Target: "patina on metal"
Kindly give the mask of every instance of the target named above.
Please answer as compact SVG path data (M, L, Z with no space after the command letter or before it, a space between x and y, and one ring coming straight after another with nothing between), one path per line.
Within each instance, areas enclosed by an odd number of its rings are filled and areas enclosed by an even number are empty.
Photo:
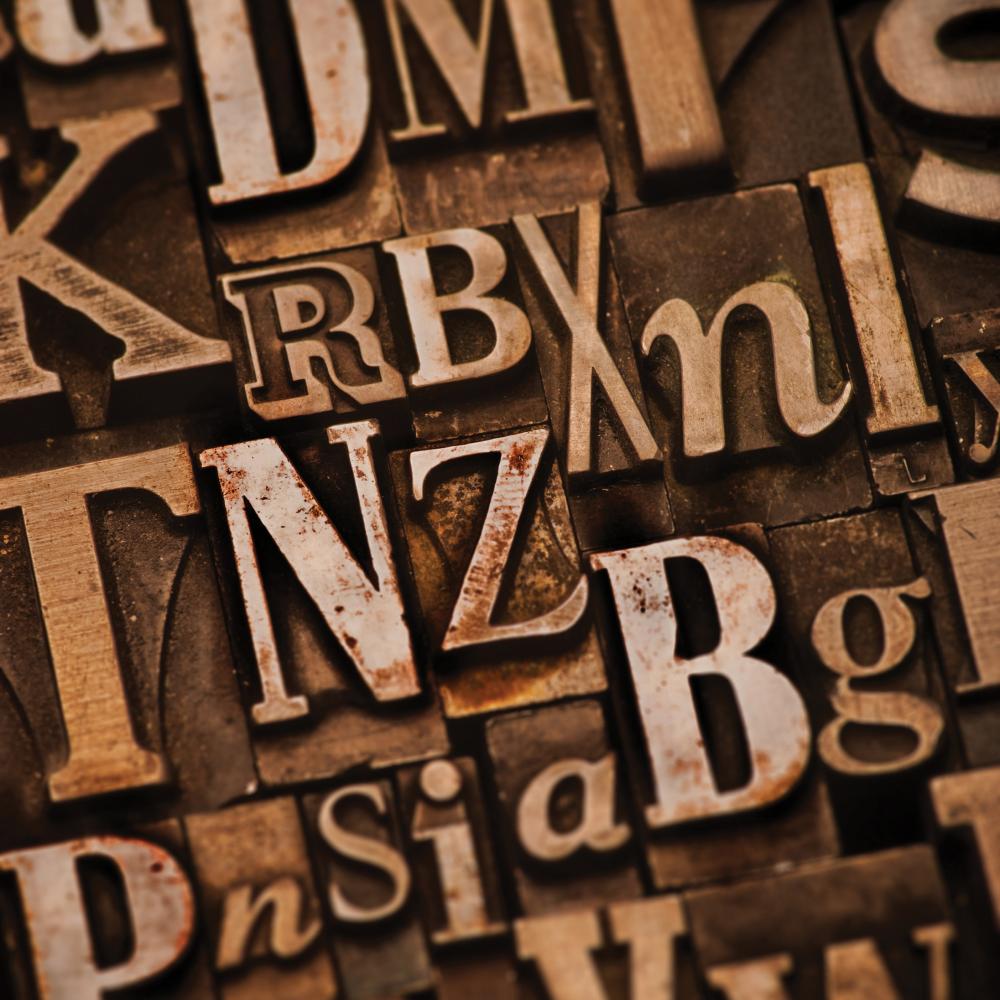
M1000 132L1000 77L994 0L0 0L0 865L0 998L30 1000L993 1000L1000 982Z

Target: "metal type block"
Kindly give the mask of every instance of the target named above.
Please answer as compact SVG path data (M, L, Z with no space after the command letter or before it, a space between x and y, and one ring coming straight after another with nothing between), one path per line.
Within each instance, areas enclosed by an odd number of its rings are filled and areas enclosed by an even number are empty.
M0 290L0 435L4 440L71 427L90 428L138 414L146 418L161 412L194 412L223 404L231 380L229 347L219 336L194 207L185 183L182 152L147 110L126 110L102 117L69 121L38 150L39 135L22 130L0 138L0 154L7 163L3 184L4 214L0 234L3 277Z
M720 115L736 186L747 187L794 180L810 170L858 159L863 154L848 78L829 5L821 0L807 0L789 6L769 0L713 0L697 6L707 59L717 90Z
M466 716L604 690L606 683L602 660L588 605L588 584L581 567L564 494L545 426L500 436L392 454L392 471L425 627L445 712L450 717Z
M187 860L180 823L170 820L113 834L95 835L0 854L0 919L4 932L4 947L0 956L0 986L9 1000L100 1000L112 991L121 996L140 996L156 1000L183 996L198 1000L215 998L209 964L197 936L194 890L185 870Z
M865 414L865 448L875 489L883 498L910 492L914 487L929 488L953 481L954 476L939 412L929 391L930 374L911 314L906 286L898 277L870 170L865 163L851 163L809 173L814 229L822 258L826 255L834 303L832 314L840 329L861 411Z
M996 505L1000 500L1000 481L987 479L914 495L906 510L906 527L920 572L930 582L931 596L927 601L939 650L945 681L951 697L967 763L976 766L1000 762L1000 743L997 726L998 708L997 689L1000 684L1000 647L998 643L994 593L997 560L1000 555L1000 536L994 526Z
M830 7L820 0L785 5L773 0L713 0L695 5L688 0L582 0L576 10L614 189L615 205L619 210L678 195L794 180L811 169L857 159L863 154Z
M829 789L846 851L872 850L920 839L923 834L922 808L928 778L954 762L958 750L950 744L946 725L948 701L930 628L928 605L932 585L915 567L898 511L882 510L861 515L782 528L769 532L784 630L815 733L817 753L827 772ZM892 809L880 808L887 800L893 802Z
M187 816L184 822L199 888L201 914L210 948L220 997L224 1000L256 1000L265 996L293 1000L330 1000L338 994L331 959L325 948L322 917L296 800L286 797L234 806L219 812Z
M189 118L209 210L209 228L222 254L232 264L254 263L318 253L388 238L400 230L395 188L380 124L372 113L371 61L353 0L268 2L259 0L188 0L187 9L193 47L187 72L192 84L188 102Z
M513 872L522 911L530 915L575 909L642 895L635 857L635 834L627 811L619 756L611 747L600 704L591 700L492 718L485 727L494 783L497 789L503 816L500 832L507 868Z
M980 477L995 474L998 444L1000 440L1000 383L997 373L997 354L1000 349L1000 309L979 313L969 313L937 319L931 323L928 333L929 349L938 369L943 389L942 400L960 469L969 476Z
M843 373L813 257L799 195L792 186L780 186L626 213L610 218L609 231L627 315L644 378L654 432L664 452L667 489L678 531L687 531L751 520L768 526L864 508L871 503L871 492L850 411L852 388Z
M658 896L610 904L603 913L597 909L523 918L515 922L516 950L526 972L523 977L527 998L543 1000L624 1000L641 996L644 1000L693 1000L704 995L697 984L696 973L689 949L686 917L679 896Z
M1 782L8 821L0 832L3 847L72 832L90 832L130 817L144 800L147 818L167 806L188 810L213 808L256 787L256 780L188 445L168 442L191 434L193 427L145 428L130 436L101 434L84 441L69 438L42 451L24 446L4 450L3 462L25 470L0 481L0 588L5 609L0 624L0 662L4 674L0 730L5 767Z
M983 0L926 4L905 0L885 4L869 0L841 15L842 30L853 67L862 114L884 190L887 216L892 222L922 328L938 317L996 307L997 227L1000 223L1000 161L994 124L1000 109L1000 95L996 86L997 62L987 32L977 30L978 19L989 17L990 6Z
M644 845L654 884L662 890L759 870L779 870L788 865L837 854L838 840L825 783L811 757L812 736L805 704L786 672L769 662L779 651L764 642L771 632L777 608L775 589L764 563L766 544L760 526L744 526L725 535L683 538L590 556L591 567L606 573L617 622L603 622L611 678L631 677L634 707L619 696L620 732L636 735L623 741L637 807L643 817Z
M366 7L372 47L382 71L373 79L375 100L386 126L405 232L420 233L463 226L502 223L514 214L563 211L584 200L604 198L609 182L578 50L571 0L382 0Z
M531 139L517 144L509 143L494 150L429 154L418 161L405 159L394 164L404 228L407 233L425 233L453 227L502 223L514 214L565 211L583 199L604 199L609 184L601 148L595 136L579 135L559 141ZM545 0L527 0L534 5Z
M242 671L251 701L252 741L261 780L270 785L332 777L359 766L382 767L445 753L449 745L435 697L418 673L403 596L405 581L386 496L388 482L377 454L379 428L373 421L359 421L301 434L282 445L272 438L241 442L201 452L199 460L222 503L213 503L216 555Z
M378 418L383 431L404 435L410 428L409 408L389 323L374 251L364 248L266 267L227 273L218 282L226 305L226 328L233 349L243 409L254 426L286 426L293 422L318 421L363 414Z
M515 217L514 224L520 243L517 263L553 428L569 487L569 503L581 548L588 549L646 541L672 534L673 524L662 478L662 453L652 433L615 273L609 261L599 203L589 202L572 214L540 219L530 215Z
M921 845L801 869L794 873L686 894L685 901L699 966L709 984L728 1000L862 1000L896 1000L900 997L925 997L942 1000L950 996L951 967L950 946L954 931L934 854L928 847Z
M173 15L169 5L159 0L96 0L89 14L70 0L16 0L11 24L16 41L22 94L29 124L36 129L50 128L73 120L138 108L153 111L174 107L181 102L181 85L172 55Z
M996 992L1000 922L1000 630L994 583L1000 555L1000 304L994 297L1000 208L995 0L27 0L0 0L0 890L0 997L16 1000L322 1000L979 1000Z
M1000 928L1000 844L996 814L1000 788L1000 769L988 768L939 777L930 783L929 793L940 836L938 847L943 874L949 887L957 932L954 959L957 996L961 998L987 996L1000 973L1000 957L995 946L996 936Z
M392 258L399 291L387 279L386 294L398 307L389 311L406 372L416 436L424 440L442 440L526 426L545 421L548 415L532 342L531 324L524 308L510 249L512 235L506 225L484 229L461 228L389 241L382 248Z
M508 929L491 834L475 762L470 758L440 758L420 765L399 769L396 774L401 813L411 842L414 880L428 936L435 949L462 945L507 934Z
M368 1000L407 995L432 986L432 970L413 890L413 876L403 848L404 843L391 782L380 780L341 786L334 790L305 796L303 806L321 887L332 919L331 939L344 995L349 1000Z

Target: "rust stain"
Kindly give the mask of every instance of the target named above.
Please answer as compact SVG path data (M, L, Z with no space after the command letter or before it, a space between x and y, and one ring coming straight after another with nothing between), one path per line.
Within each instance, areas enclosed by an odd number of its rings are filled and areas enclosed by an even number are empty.
M416 673L412 662L406 659L398 659L387 665L381 666L373 672L371 682L373 691L377 697L396 698L416 693L418 689L415 685Z
M220 490L227 505L241 502L244 495L246 481L248 477L248 471L241 467L233 467L227 464L219 469Z
M518 442L511 447L509 454L509 462L511 470L515 473L522 476L530 472L534 448L532 443Z

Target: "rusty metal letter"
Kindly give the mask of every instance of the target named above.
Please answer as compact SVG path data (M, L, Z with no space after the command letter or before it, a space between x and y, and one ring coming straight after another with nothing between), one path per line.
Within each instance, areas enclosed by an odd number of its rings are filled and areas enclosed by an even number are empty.
M330 389L313 371L314 361L323 368L330 382L356 404L363 406L403 397L405 392L402 376L386 359L377 335L369 324L374 310L375 298L371 282L354 267L330 261L317 261L306 264L281 265L223 276L221 280L223 294L240 312L254 379L244 386L248 407L264 419L271 420L328 412L334 406ZM257 401L256 392L265 387L265 377L259 358L258 336L283 338L280 346L291 382L305 385L306 395L274 401ZM378 372L375 380L359 384L349 384L341 379L328 347L314 339L285 340L292 335L321 330L326 334L339 334L353 339L363 365ZM351 302L350 313L342 319L333 321L329 318L330 308L323 294L309 279L309 274L317 270L336 275L349 291ZM268 312L275 329L256 330L243 285L256 279L280 281L270 293L274 308Z
M344 799L355 795L369 800L379 815L384 815L388 807L382 788L377 782L347 786L332 793L322 802L318 817L318 828L323 839L332 850L355 862L376 868L392 881L392 894L386 902L374 907L362 907L349 900L340 886L333 882L329 886L330 907L335 917L347 923L367 924L386 919L399 911L405 903L410 893L411 879L409 867L404 857L393 847L372 838L350 832L337 822L336 807Z
M930 783L930 790L937 821L940 826L947 828L970 826L975 839L992 905L995 927L1000 932L1000 766L958 773L937 778Z
M208 191L214 205L231 204L249 199L297 191L333 180L346 170L358 153L367 130L370 104L370 84L365 43L358 15L351 0L288 0L315 139L313 158L303 168L283 174L280 166L244 0L187 0L222 179Z
M474 229L456 229L389 241L383 245L385 251L395 256L419 364L410 381L414 389L442 385L498 374L511 368L523 358L531 346L530 324L524 312L514 303L489 294L503 278L508 267L504 247L493 235ZM443 315L452 310L471 310L485 315L493 327L496 342L487 356L469 361L453 363L443 320ZM429 249L452 246L464 252L470 261L472 274L468 285L464 289L438 296L430 265Z
M612 0L611 6L638 138L643 188L648 189L675 176L724 170L728 159L713 86L706 63L692 0Z
M834 239L837 258L870 391L871 410L866 419L867 433L874 435L937 424L940 420L938 408L926 402L915 355L876 196L867 164L857 163L815 171L809 175L810 186L821 190Z
M976 391L978 399L985 403L994 413L994 428L991 442L987 445L977 441L968 442L966 454L970 462L978 466L988 466L993 460L1000 445L1000 384L983 361L985 351L969 350L950 355L947 360L955 365Z
M300 927L304 905L302 888L292 876L284 876L274 880L256 895L251 885L240 886L227 893L224 899L216 958L216 967L221 970L237 968L247 960L248 945L258 927L269 917L271 954L283 959L293 958L307 949L317 937L321 929L321 922L317 917Z
M428 473L442 464L475 455L496 454L500 457L497 477L481 535L466 572L441 648L446 651L502 640L559 635L574 627L581 619L587 607L588 589L587 579L582 574L576 587L558 606L529 621L495 625L491 619L499 597L516 534L548 437L547 429L538 428L484 441L477 441L414 452L409 456L414 498L422 502Z
M791 1000L781 980L792 971L793 963L791 955L780 953L748 961L723 964L707 969L706 978L710 985L725 994L726 1000Z
M1000 557L1000 534L995 513L1000 497L1000 482L994 479L914 494L915 497L933 496L941 524L940 531L944 538L978 676L977 680L960 684L957 689L960 695L1000 687L1000 617L996 614L994 582Z
M255 723L262 725L287 721L309 713L305 696L288 694L246 510L249 504L291 565L329 627L377 700L390 701L418 694L420 689L390 544L383 503L378 491L370 440L379 433L375 421L363 421L330 427L328 442L347 446L375 577L370 580L277 442L271 439L244 442L201 452L200 463L217 469L262 689L262 699L251 709Z
M246 961L249 941L260 923L270 914L270 951L279 958L288 959L299 955L315 940L321 929L320 921L316 918L300 929L301 914L303 909L302 890L295 878L287 876L276 879L255 896L251 885L239 886L227 894L224 901L216 960L216 967L221 970L237 968Z
M975 119L991 118L997 115L1000 90L1000 60L966 60L952 58L945 53L940 44L941 31L950 22L975 13L995 11L995 0L893 0L885 8L876 27L873 42L874 54L883 77L896 93L917 107L944 116Z
M960 59L949 56L940 45L944 28L963 17L996 11L995 0L894 0L886 6L874 31L873 48L876 63L887 85L906 102L930 114L964 123L989 124L1000 114L1000 59ZM1000 224L1000 177L994 172L975 169L926 150L921 155L906 192L906 199L958 218Z
M420 796L413 813L411 831L415 843L432 843L442 895L446 926L432 932L433 942L442 944L492 935L504 931L507 925L490 919L474 837L462 797L463 777L458 767L450 761L441 759L426 764L420 772L419 781Z
M870 937L828 944L824 949L825 981L824 1000L902 1000L875 941ZM713 987L722 991L728 1000L789 1000L790 996L782 980L793 971L794 964L791 956L784 952L747 961L715 966L707 970L706 978ZM950 994L947 961L947 947L954 931L949 923L916 928L912 936L914 943L928 949L929 967L929 997L933 1000L949 1000Z
M724 538L704 537L668 541L591 556L593 568L608 572L638 701L655 787L656 801L646 809L647 820L653 828L760 808L787 795L804 773L810 754L810 729L804 703L792 683L768 663L747 654L765 637L774 619L776 604L774 589L766 569L748 549ZM701 675L720 675L729 681L741 712L752 767L750 781L741 788L720 792L716 787L694 705L689 678ZM720 642L714 651L687 660L676 655L678 625L665 571L665 560L682 557L699 561L707 574L718 610Z
M827 945L824 952L826 971L826 1000L902 1000L874 939L864 938ZM933 1000L950 1000L950 978L948 972L948 946L954 934L951 924L943 923L918 927L913 931L912 941L928 951L929 990L927 995Z
M825 950L826 980L826 997L830 1000L901 1000L875 942L870 937L856 940L830 944Z
M0 870L15 873L23 904L40 996L45 1000L100 1000L111 991L140 985L172 966L184 953L194 932L194 897L188 878L174 857L159 846L136 838L93 837L0 855ZM87 909L77 873L77 860L90 857L105 859L115 866L122 879L134 944L130 956L120 964L99 968L92 950Z
M675 1000L675 956L677 940L687 932L687 924L680 896L664 895L650 898L618 902L610 905L607 911L613 939L616 944L628 946L630 954L630 996L647 1000Z
M608 753L603 759L593 762L577 758L554 762L534 777L525 790L517 808L517 830L520 843L531 856L543 861L557 861L567 858L583 847L600 852L616 850L629 840L632 833L627 823L615 823L616 756ZM560 785L573 777L582 784L582 812L578 823L572 830L557 830L551 825L550 812L552 797Z
M540 917L526 918L515 921L514 934L518 957L523 961L534 960L550 1000L606 1000L607 995L590 952L601 947L603 938L597 912L593 910L577 912Z

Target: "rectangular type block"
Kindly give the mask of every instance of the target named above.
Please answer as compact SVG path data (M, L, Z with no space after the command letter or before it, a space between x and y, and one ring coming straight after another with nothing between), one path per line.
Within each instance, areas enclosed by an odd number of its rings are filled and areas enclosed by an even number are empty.
M460 949L507 934L508 928L492 836L475 761L470 758L440 759L398 770L396 776L401 814L411 843L414 881L428 937L434 949Z
M184 821L200 889L202 916L211 948L221 996L226 1000L252 1000L269 995L298 1000L332 1000L337 994L332 963L323 942L323 924L296 800L287 797L229 807L224 811L189 816Z
M845 848L850 851L871 850L919 839L922 835L924 794L929 777L957 763L958 751L947 726L948 704L930 624L931 583L914 566L900 515L890 509L860 515L776 529L769 533L784 628L798 680L807 703ZM881 808L891 798L892 810Z
M702 996L689 946L687 922L680 897L672 894L612 903L605 909L580 909L544 916L525 917L515 922L514 935L517 954L521 962L523 996L536 1000L546 998L598 1000L641 997L650 1000L690 1000Z
M210 809L256 788L256 779L242 706L188 445L176 441L198 437L209 429L181 422L146 426L138 436L109 431L64 439L45 449L26 445L4 448L2 465L23 471L0 480L0 584L5 612L0 621L0 666L4 675L0 711L0 749L7 763L2 780L8 821L0 833L4 846L70 834L87 814L109 821L136 808L138 795L145 795L146 808ZM52 816L49 803L73 804L88 801L83 817Z
M393 476L426 632L446 715L460 717L599 691L606 686L603 664L588 605L588 584L582 570L547 427L538 427L493 438L392 454Z
M534 352L530 321L524 310L511 251L512 234L508 226L494 226L487 229L459 228L385 242L382 250L393 260L386 269L386 295L392 304L390 316L407 381L416 435L420 440L442 440L526 426L547 420L545 398Z
M980 477L995 474L1000 428L1000 374L997 367L1000 348L1000 309L975 313L967 313L934 319L928 330L931 354L938 368L943 388L942 400L945 416L961 470L969 476Z
M995 527L995 506L1000 496L1000 480L987 479L914 495L906 513L906 526L918 567L929 582L932 594L928 601L946 683L952 702L967 762L974 766L1000 762L1000 741L997 730L998 693L1000 689L1000 661L994 595L997 562L1000 557L1000 536Z
M9 164L0 183L8 218L0 228L0 259L5 277L0 294L0 440L13 440L76 428L81 430L172 413L186 414L233 407L231 353L218 328L195 206L187 184L188 167L182 143L149 110L125 109L108 115L65 122L41 157L38 152L39 133L20 131L3 142L0 157Z
M957 995L963 998L988 994L1000 971L1000 956L990 944L1000 926L1000 842L997 819L1000 784L1000 769L992 767L962 771L940 777L931 782L928 791L939 835L937 846L943 875L949 888L954 911L957 936L954 953L954 975L958 985Z
M272 437L209 449L200 454L207 492L213 497L215 551L241 671L251 703L253 750L262 781L271 785L337 776L364 763L375 768L425 758L447 751L448 741L434 693L418 671L405 603L407 571L395 533L387 479L378 448L378 426L371 420L331 426L325 433L305 432L282 446Z
M32 1000L40 996L100 996L110 991L162 1000L183 996L198 1000L214 1000L216 996L204 939L198 933L193 886L188 875L190 863L180 822L174 819L134 827L122 821L116 833L84 836L0 853L0 921L5 940L0 952L0 984L8 1000Z
M832 998L852 995L890 1000L895 997L947 996L950 973L949 946L954 934L944 890L932 850L924 845L802 868L799 872L686 894L685 901L699 966L708 983L730 1000L755 995L795 998Z
M911 306L907 284L894 258L874 178L867 163L850 163L809 173L813 237L828 280L827 287L832 303L831 314L840 333L860 411L864 416L864 444L875 490L883 497L898 496L917 486L928 488L953 481L954 475L940 416L931 387L931 378Z
M383 997L407 995L432 986L432 970L412 884L412 877L391 782L384 780L360 782L303 797L305 820L321 887L333 922L332 943L344 997L350 1000L378 1000Z
M606 574L616 619L601 621L616 706L636 807L643 819L644 845L654 885L661 890L834 856L840 848L825 781L812 757L812 734L805 704L792 680L772 626L778 603L767 565L766 541L759 526L749 525L711 536L681 538L590 556L591 567Z
M249 264L319 253L389 238L401 231L395 184L388 160L383 129L374 112L367 45L355 5L345 0L326 5L245 2L241 0L192 0L186 6L192 47L186 53L185 73L194 81L186 109L190 134L197 156L199 185L209 207L208 222L214 248L226 264Z
M816 269L799 195L792 186L780 186L624 213L609 222L614 258L658 442L664 451L667 490L679 532L754 520L769 526L863 508L872 502L865 468L850 411L852 390L839 358Z
M363 5L375 64L382 69L373 79L374 104L386 126L404 230L412 234L460 226L500 224L518 213L563 211L586 199L603 199L609 183L575 35L571 4L565 0L506 0L501 18L499 5L448 0L390 0L384 3Z
M863 153L835 26L827 3L811 0L787 7L775 2L693 3L688 0L584 0L576 9L618 210L632 208L642 203L710 191L796 180L810 170L859 158Z
M93 24L70 0L22 0L13 11L12 27L16 35L16 61L27 119L33 129L48 129L76 119L91 118L131 109L158 111L175 107L181 102L181 85L173 53L179 41L179 23L172 5L146 0L124 4L102 4Z
M1000 104L991 88L983 86L993 58L986 32L977 29L974 13L963 27L953 7L933 8L868 0L841 14L841 27L856 83L860 108L884 190L887 214L912 291L920 327L926 327L934 318L996 307L994 285L998 266L996 232L1000 217L997 176L1000 155L988 135Z
M363 248L223 275L219 281L226 331L232 344L241 405L252 426L262 429L328 422L338 417L369 416L378 419L383 433L399 436L412 434L405 384L399 366L373 249Z
M635 863L635 836L624 802L625 795L619 755L611 748L600 704L588 700L528 712L505 715L487 722L486 735L503 816L500 833L507 865L513 872L522 910L528 915L568 910L638 896L642 891Z
M662 477L662 451L653 436L616 277L611 263L599 203L580 204L575 213L546 218L525 215L514 218L520 251L517 256L521 282L551 420L569 487L569 503L581 548L590 549L650 540L671 534L673 523Z

